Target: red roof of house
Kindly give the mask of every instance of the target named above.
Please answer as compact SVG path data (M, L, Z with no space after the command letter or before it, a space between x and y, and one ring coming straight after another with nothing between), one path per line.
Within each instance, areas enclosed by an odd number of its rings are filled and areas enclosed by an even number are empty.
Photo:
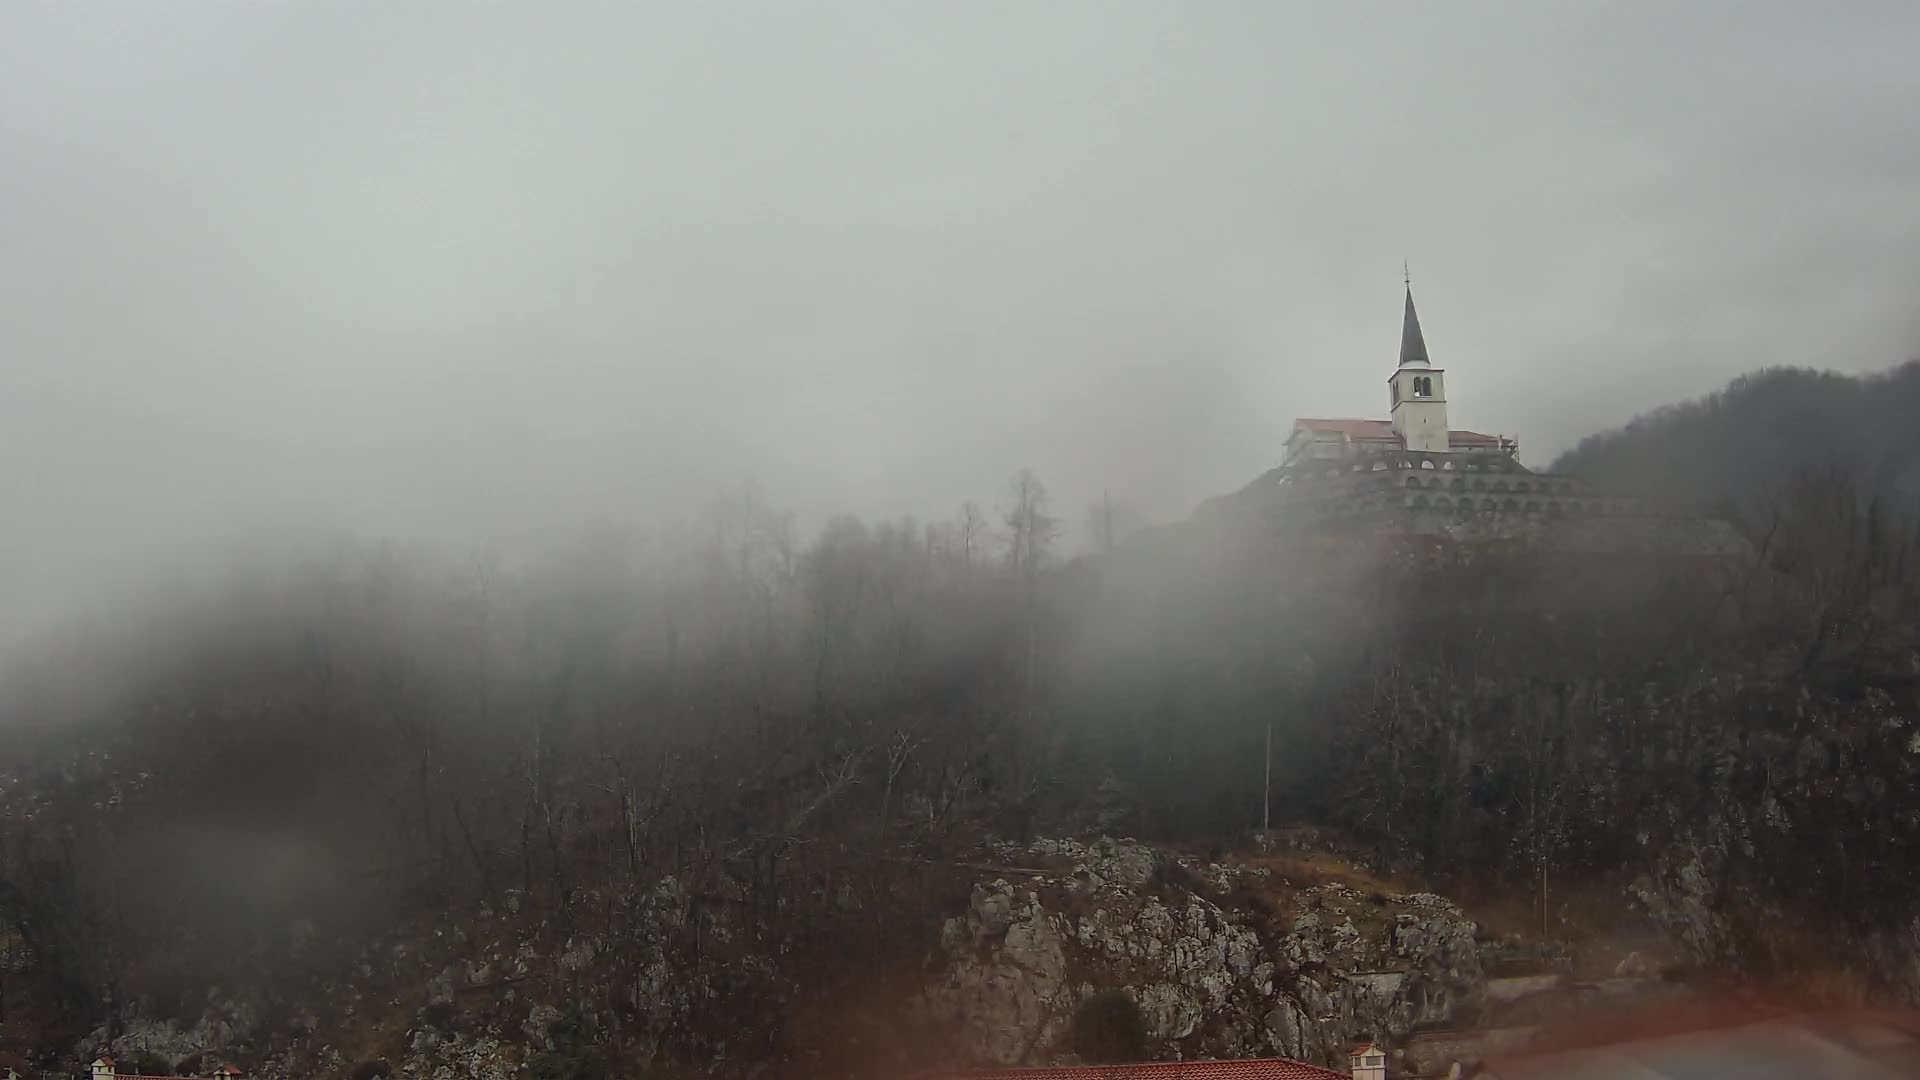
M1349 1080L1348 1074L1284 1058L1190 1061L1111 1065L1069 1066L988 1070L939 1074L925 1080Z
M1295 428L1343 435L1348 441L1384 441L1397 439L1390 420L1351 418L1300 418L1295 421ZM1449 443L1453 445L1474 444L1498 444L1499 437L1471 431L1454 429L1449 431Z

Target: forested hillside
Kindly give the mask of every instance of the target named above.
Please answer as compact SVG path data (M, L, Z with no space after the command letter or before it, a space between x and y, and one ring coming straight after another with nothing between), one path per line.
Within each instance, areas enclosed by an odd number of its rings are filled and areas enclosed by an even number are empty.
M1710 511L1733 515L1763 532L1772 507L1795 482L1841 480L1864 508L1876 497L1911 507L1920 490L1920 361L1911 361L1881 374L1857 377L1802 368L1772 368L1738 378L1722 391L1641 415L1622 428L1589 436L1553 464L1552 471L1573 473L1606 488L1643 494L1659 506L1678 511Z
M142 1017L205 1023L211 989L246 1006L226 1042L323 1069L322 1045L356 1058L395 1053L428 1013L450 1030L472 999L425 989L452 947L507 911L571 958L588 930L636 945L579 961L559 1042L533 972L462 976L590 1076L636 1060L743 1071L844 1041L850 1003L886 998L902 1031L941 922L968 903L955 869L987 840L1098 832L1204 846L1243 841L1264 819L1329 827L1374 850L1377 864L1465 893L1507 897L1555 929L1571 896L1660 918L1701 963L1752 978L1825 978L1860 994L1920 999L1920 953L1910 929L1920 871L1920 810L1912 803L1920 696L1914 532L1873 503L1914 443L1889 401L1920 384L1913 366L1873 384L1771 372L1582 445L1565 466L1601 481L1659 476L1676 504L1724 489L1768 513L1759 559L1574 559L1431 540L1328 533L1294 544L1228 521L1171 530L1097 558L1063 560L1044 485L1022 472L988 513L969 504L946 523L835 521L808 540L759 492L733 492L692 528L653 537L600 535L527 567L350 544L258 556L161 587L15 661L6 680L0 912L16 957L0 993L8 1048L45 1058ZM1785 422L1832 434L1789 456L1750 434Z

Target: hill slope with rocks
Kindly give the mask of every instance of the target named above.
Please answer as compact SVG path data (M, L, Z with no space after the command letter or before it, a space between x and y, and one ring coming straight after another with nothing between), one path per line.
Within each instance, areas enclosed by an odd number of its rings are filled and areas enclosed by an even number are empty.
M430 932L420 928L363 945L351 967L308 988L307 1011L276 1019L215 990L193 1020L142 1020L94 1029L74 1048L102 1046L120 1059L190 1069L202 1061L250 1051L256 1076L345 1074L384 1066L397 1076L452 1078L672 1072L676 1032L701 1025L712 1064L820 1074L896 1074L940 1064L1006 1064L1072 1056L1075 1012L1098 991L1120 988L1139 1007L1149 1056L1185 1058L1281 1055L1338 1066L1356 1037L1403 1043L1418 1030L1470 1026L1498 1012L1481 956L1511 954L1517 941L1485 933L1452 901L1429 892L1382 893L1383 883L1325 851L1285 847L1219 863L1134 841L1098 837L995 844L976 853L975 879L955 912L939 920L918 966L891 975L897 999L867 1016L843 1015L801 1041L766 1047L757 1008L778 1007L805 991L806 975L783 962L787 941L744 945L737 919L700 909L674 879L610 903L631 909L617 927L580 910L568 932L532 915L517 894ZM1535 950L1525 955L1543 971L1565 970L1568 960ZM626 1050L624 1066L590 1050L615 1037ZM710 942L704 954L688 948L700 936Z
M750 490L670 544L603 535L524 566L346 543L247 559L173 581L10 659L0 683L0 1050L53 1070L107 1046L169 1066L215 1053L247 1058L260 1076L711 1075L889 1075L926 1065L1063 1059L1080 1003L1115 988L1140 1010L1152 1056L1277 1052L1321 1060L1356 1033L1385 1040L1409 1069L1438 1026L1496 1024L1525 979L1609 980L1633 952L1648 966L1853 1000L1920 1000L1920 815L1903 796L1920 778L1920 565L1911 521L1843 483L1788 484L1742 523L1751 545L1743 557L1588 556L1426 535L1262 528L1229 517L1151 533L1100 558L1062 560L1044 485L1021 473L990 530L975 507L946 523L833 521L811 543ZM1339 844L1297 847L1255 831L1267 820L1310 824Z

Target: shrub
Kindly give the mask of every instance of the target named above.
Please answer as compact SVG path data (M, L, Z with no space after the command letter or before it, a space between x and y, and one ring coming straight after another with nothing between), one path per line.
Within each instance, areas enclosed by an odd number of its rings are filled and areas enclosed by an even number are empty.
M529 1071L532 1080L604 1080L614 1074L608 1061L598 1054L591 1052L548 1053L534 1061Z
M1234 886L1220 902L1221 906L1229 910L1243 913L1262 925L1272 925L1277 921L1279 912L1272 898L1255 883L1241 882Z
M1197 893L1203 889L1204 883L1198 874L1183 864L1171 858L1166 858L1156 864L1149 883L1162 897L1178 891Z
M1082 1002L1074 1016L1072 1032L1074 1052L1085 1062L1103 1064L1125 1064L1144 1060L1147 1055L1147 1034L1145 1020L1134 1000L1122 990L1108 990L1095 993Z

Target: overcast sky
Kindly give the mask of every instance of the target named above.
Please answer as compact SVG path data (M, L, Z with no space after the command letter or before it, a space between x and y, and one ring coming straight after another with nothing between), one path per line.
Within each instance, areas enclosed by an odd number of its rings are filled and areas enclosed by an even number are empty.
M1769 363L1880 369L1920 351L1920 4L1740 0L1631 3L930 2L408 3L11 0L0 5L0 567L0 596L18 621L83 575L262 521L321 520L365 534L517 545L570 534L592 518L652 521L748 474L803 513L940 514L970 494L990 502L1016 466L1035 466L1072 518L1105 487L1167 518L1274 465L1294 415L1381 415L1399 330L1404 257L1458 426L1517 435L1536 466L1590 431Z

